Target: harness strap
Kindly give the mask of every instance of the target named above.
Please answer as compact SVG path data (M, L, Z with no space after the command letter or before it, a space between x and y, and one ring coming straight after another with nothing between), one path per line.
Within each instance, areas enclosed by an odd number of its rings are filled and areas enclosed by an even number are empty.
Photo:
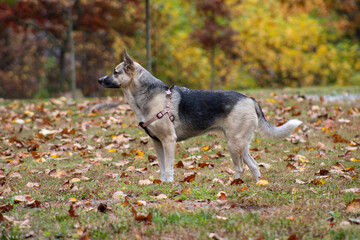
M171 122L174 122L175 118L173 114L172 114L170 110L171 102L171 92L169 88L166 92L167 103L165 109L156 114L154 117L144 123L145 122L141 122L140 121L139 126L143 128L148 135L153 139L160 142L160 140L155 136L151 134L147 128L147 126L154 122L155 121L162 118L165 114L167 114Z
M174 120L174 117L170 110L171 98L171 92L169 88L166 92L166 97L168 101L167 102L165 109L156 114L154 117L144 123L143 122L143 127L146 127L155 121L162 118L165 114L168 114L168 116L171 122L175 121Z

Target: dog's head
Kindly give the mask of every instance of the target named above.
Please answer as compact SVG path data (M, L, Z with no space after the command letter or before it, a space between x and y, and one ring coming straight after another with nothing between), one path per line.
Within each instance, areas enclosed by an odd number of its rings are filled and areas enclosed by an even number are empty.
M125 49L124 50L124 61L115 67L113 73L107 76L102 77L98 80L101 85L106 88L124 88L130 85L133 79L136 66L135 62L133 61L127 53Z

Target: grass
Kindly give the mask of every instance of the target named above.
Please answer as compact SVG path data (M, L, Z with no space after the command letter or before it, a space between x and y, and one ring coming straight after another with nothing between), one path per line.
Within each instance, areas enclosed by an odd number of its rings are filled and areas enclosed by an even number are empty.
M260 171L269 184L260 186L256 184L249 170L244 172L242 185L230 185L233 176L230 172L233 168L225 140L221 133L212 133L178 143L175 163L194 161L191 167L175 168L175 182L139 186L139 180L159 179L159 168L149 163L148 156L155 154L151 141L137 125L134 114L123 105L118 108L104 111L88 113L83 109L98 102L95 98L69 102L65 99L1 101L0 109L0 206L10 205L14 208L8 211L0 207L0 239L77 239L84 234L94 239L209 239L209 234L214 233L225 239L287 239L292 235L300 239L360 239L359 226L349 222L348 218L358 218L360 211L349 211L346 207L348 203L360 198L358 193L343 193L342 189L359 188L359 163L360 122L359 103L333 102L318 102L298 97L303 94L342 92L359 92L359 88L261 90L246 92L259 101L269 121L274 124L293 118L301 119L305 123L287 140L267 140L256 134L251 145L251 153L258 163L270 164L269 168L261 167ZM34 208L27 206L28 202L15 203L18 195L39 201L40 205ZM321 177L316 174L319 170L332 170L335 163L340 163L346 170L328 173ZM131 208L144 215L151 214L151 222L136 221ZM195 182L183 183L185 175L196 171ZM114 199L112 194L120 190L128 197ZM217 194L221 191L226 192L226 201L219 200ZM75 129L75 133L60 133L64 128ZM45 130L58 132L44 136L38 134ZM28 182L39 183L40 188L28 187ZM73 203L76 216L71 216L69 209ZM202 168L198 164L204 162L214 165ZM164 193L168 198L161 200L156 197ZM98 208L100 204L106 204L105 211ZM130 171L128 167L133 167L143 171ZM138 201L146 201L146 206L140 206ZM289 163L298 169L290 170ZM333 134L339 134L338 143ZM215 159L217 152L220 157Z

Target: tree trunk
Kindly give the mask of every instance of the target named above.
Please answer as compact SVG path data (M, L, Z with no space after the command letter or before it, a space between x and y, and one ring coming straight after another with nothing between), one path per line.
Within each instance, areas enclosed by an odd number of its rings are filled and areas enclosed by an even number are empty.
M210 63L211 69L210 86L210 90L213 90L215 85L215 48L212 48L210 51Z
M68 28L69 44L70 50L69 48L70 58L70 72L71 88L72 98L75 99L76 97L76 73L75 58L75 54L73 36L73 26L72 7L73 6L72 4L69 8L68 13L69 26Z
M62 94L64 92L65 74L65 55L66 43L64 43L63 47L60 48L60 56L59 65L60 70L59 77L59 89Z
M151 54L150 37L150 5L149 0L146 0L146 52L146 59L147 69L150 73L152 71L151 60Z

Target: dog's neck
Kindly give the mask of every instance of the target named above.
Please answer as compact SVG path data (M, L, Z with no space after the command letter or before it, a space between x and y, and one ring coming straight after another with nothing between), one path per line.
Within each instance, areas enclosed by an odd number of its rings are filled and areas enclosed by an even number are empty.
M134 73L133 78L130 85L122 89L124 94L127 99L130 106L134 111L138 121L145 121L148 113L148 104L154 95L159 92L164 91L169 87L160 80L156 78L139 64L135 63L135 69Z

